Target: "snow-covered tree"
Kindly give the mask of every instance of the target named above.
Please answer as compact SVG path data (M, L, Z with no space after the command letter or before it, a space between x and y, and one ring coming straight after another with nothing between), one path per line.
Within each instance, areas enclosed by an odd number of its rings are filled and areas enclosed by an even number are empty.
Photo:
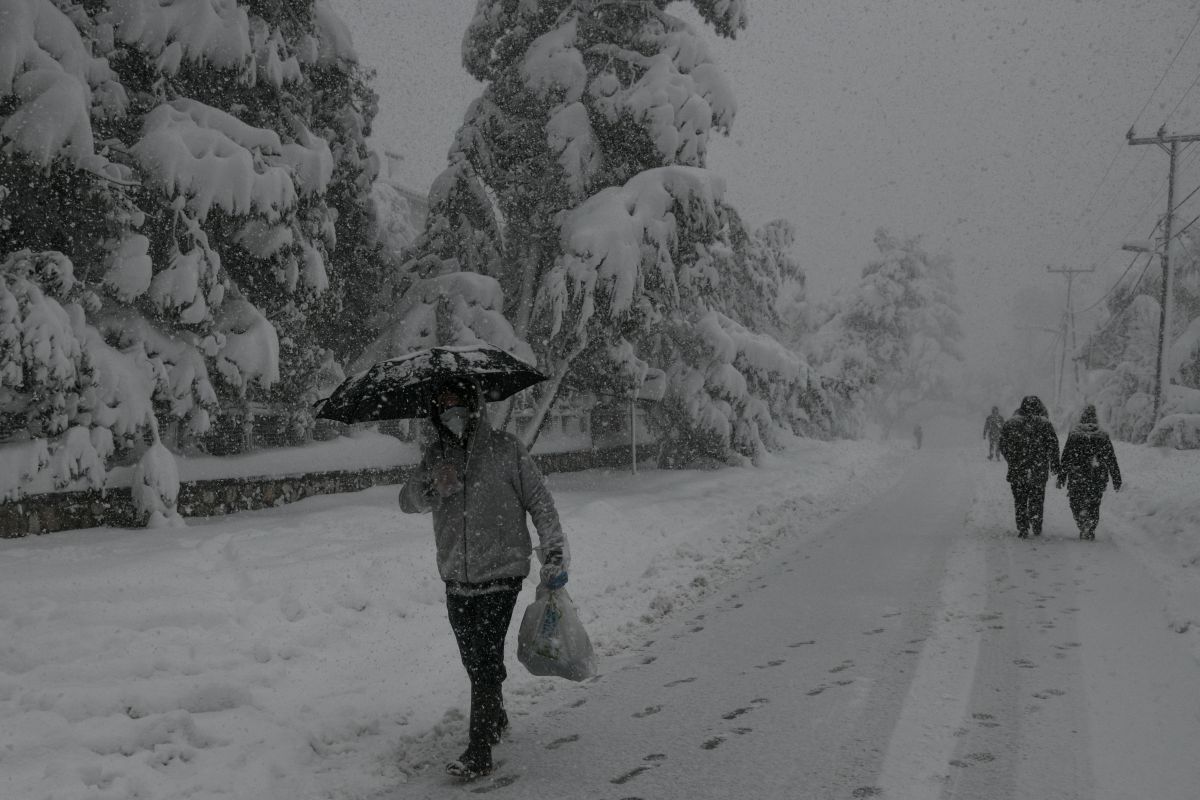
M486 88L470 107L451 150L448 169L433 183L429 223L396 281L395 293L426 292L423 281L464 270L494 279L503 293L503 313L517 338L528 343L551 380L539 389L534 431L569 374L572 385L622 391L639 381L662 331L704 320L731 254L721 181L704 169L709 136L728 129L735 110L731 92L696 29L666 11L667 1L613 2L609 0L481 0L464 39L464 65ZM693 0L692 5L719 34L733 37L746 23L745 4L739 0ZM393 341L393 348L416 346L416 340ZM455 330L477 332L479 326L465 323Z
M882 257L864 267L860 283L846 296L820 330L814 343L816 355L826 372L861 400L865 412L874 414L887 432L913 406L922 401L948 399L952 386L953 373L962 358L959 342L963 338L950 257L930 254L923 249L919 237L902 239L881 228L876 231L874 242Z
M1181 447L1200 440L1200 418L1193 410L1192 392L1200 389L1200 245L1186 236L1174 241L1171 248L1172 282L1171 330L1166 332L1165 387L1159 419L1154 419L1154 397L1157 368L1162 282L1161 273L1150 265L1142 274L1118 287L1107 300L1109 316L1088 338L1080 353L1089 368L1085 395L1096 404L1103 423L1118 437L1128 441L1175 442Z
M348 35L326 2L272 2L117 0L105 3L34 0L0 0L0 256L7 294L5 347L0 353L6 427L54 451L75 448L90 465L158 440L155 419L178 420L187 434L199 436L226 402L252 397L297 399L328 357L307 315L318 310L333 281L348 295L357 267L353 207L365 208L372 167L361 144L374 104L355 62ZM6 344L40 320L44 309L57 320L62 359L74 360L74 377L28 365L53 356L45 347L33 348L23 369L12 366L20 351ZM52 374L79 384L50 426L43 424L47 394L39 382ZM338 237L345 229L344 277L336 270ZM89 469L85 477L90 485L102 485L104 470ZM151 477L164 462L161 453L145 462ZM91 450L71 430L90 430Z

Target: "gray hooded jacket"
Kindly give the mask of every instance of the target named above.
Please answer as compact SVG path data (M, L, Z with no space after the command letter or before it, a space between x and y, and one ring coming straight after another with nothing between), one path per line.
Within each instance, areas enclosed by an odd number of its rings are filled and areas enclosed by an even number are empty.
M482 409L468 434L465 447L459 439L435 423L440 438L426 447L420 463L400 491L399 504L404 513L421 513L432 510L439 572L442 579L453 586L459 584L478 585L527 577L533 548L525 514L532 516L539 538L538 554L542 563L559 563L566 569L570 558L554 502L533 459L515 435L492 429ZM432 487L433 468L444 461L454 465L464 488L447 497L440 496Z

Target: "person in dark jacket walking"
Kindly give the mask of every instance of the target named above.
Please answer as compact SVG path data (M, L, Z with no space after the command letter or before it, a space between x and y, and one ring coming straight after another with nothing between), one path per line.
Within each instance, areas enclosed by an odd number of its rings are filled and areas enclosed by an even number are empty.
M512 434L490 428L479 386L469 379L454 379L438 389L430 419L438 436L425 447L421 461L400 491L400 508L408 514L432 510L438 569L446 587L447 613L472 688L468 746L458 759L445 765L447 773L468 779L489 773L493 767L491 749L508 725L501 689L507 675L504 663L504 642L521 586L529 571L533 549L525 515L531 515L539 535L540 581L551 590L566 585L569 554L555 506L536 465L520 441Z
M985 424L982 437L988 440L989 445L988 460L1000 459L999 443L1001 431L1005 420L999 411L998 406L993 406L990 414L985 420Z
M1061 456L1061 470L1056 484L1061 489L1066 484L1071 511L1080 530L1080 539L1094 539L1099 519L1099 509L1104 492L1110 478L1115 492L1121 490L1122 480L1114 449L1109 435L1098 427L1096 408L1089 404L1081 414L1079 423L1069 434Z
M915 442L916 449L921 449L923 438L923 429L920 424L916 424L913 430L913 434Z
M1002 425L999 448L1008 465L1007 476L1014 497L1016 524L1019 538L1026 538L1029 534L1040 535L1042 530L1045 488L1050 472L1060 473L1058 439L1045 406L1039 398L1031 395L1024 398L1017 413Z

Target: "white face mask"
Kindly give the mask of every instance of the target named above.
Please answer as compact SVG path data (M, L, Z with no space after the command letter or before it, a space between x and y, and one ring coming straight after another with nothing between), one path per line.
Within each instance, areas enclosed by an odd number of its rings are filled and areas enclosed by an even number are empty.
M466 428L471 413L466 408L457 406L442 411L439 415L439 419L445 427L457 436L462 436Z

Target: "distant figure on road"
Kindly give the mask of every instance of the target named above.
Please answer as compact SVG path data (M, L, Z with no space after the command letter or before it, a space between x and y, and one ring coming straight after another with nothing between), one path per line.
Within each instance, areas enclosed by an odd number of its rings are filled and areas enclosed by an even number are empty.
M1007 476L1014 498L1016 525L1019 538L1027 538L1030 532L1037 537L1042 531L1045 488L1050 472L1060 473L1058 439L1045 406L1039 398L1031 395L1024 398L1017 413L1002 426L999 448L1008 465Z
M983 433L983 437L988 440L989 445L988 460L1000 459L999 443L1001 431L1005 421L999 410L998 406L993 406L991 412L985 421Z
M913 437L914 435L916 449L921 449L923 434L922 425L918 424L913 428Z
M525 517L532 516L539 538L540 580L548 589L560 588L567 583L568 549L555 506L538 468L522 444L511 434L490 427L481 390L472 378L456 378L438 388L429 415L437 436L424 450L421 461L399 493L400 509L407 514L432 511L438 570L445 584L448 616L471 687L468 747L458 759L445 765L449 774L470 779L493 771L492 748L510 724L503 705L502 685L507 675L504 663L504 643L519 591L530 570L530 558L534 550Z
M1070 431L1061 458L1061 470L1057 482L1059 489L1066 485L1071 509L1080 532L1080 539L1094 540L1102 497L1110 477L1115 491L1121 491L1122 479L1112 443L1108 434L1099 428L1096 409L1093 405L1088 405L1081 415L1079 424Z

